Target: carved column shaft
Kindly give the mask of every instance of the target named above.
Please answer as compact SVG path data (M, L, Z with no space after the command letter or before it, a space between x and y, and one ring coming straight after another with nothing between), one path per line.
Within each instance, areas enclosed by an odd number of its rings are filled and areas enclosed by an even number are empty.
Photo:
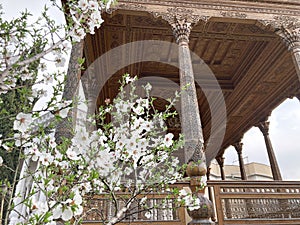
M79 62L78 64L78 59L82 57L83 53L83 49L84 43L82 40L81 42L75 43L72 47L68 70L67 73L64 90L62 98L65 100L74 100L80 77L81 72ZM58 125L56 129L55 136L57 141L61 141L63 137L72 138L73 121L69 118L73 118L73 114L72 110L70 110L67 118L65 119L60 123Z
M262 132L264 137L268 155L271 167L273 178L275 180L282 180L281 172L280 171L276 158L272 145L269 135L269 122L265 121L260 122L257 126L261 131Z
M213 206L214 204L213 193L212 187L208 187L208 193L209 199L211 202ZM207 180L210 180L210 174L211 168L209 167L207 167ZM213 216L211 218L214 223L216 220L215 214L213 211Z
M190 52L188 44L189 40L189 36L191 29L191 24L185 20L179 20L175 18L175 22L170 23L172 27L174 36L178 45L180 74L180 85L182 89L185 89L181 96L181 102L182 132L184 135L185 140L184 149L185 150L184 159L188 164L186 172L189 177L191 177L190 184L191 191L195 197L199 199L200 204L200 208L196 210L188 210L188 214L191 216L192 220L188 225L204 225L215 224L208 219L215 217L212 203L207 199L199 189L200 184L199 180L200 176L205 176L207 171L204 150L203 152L204 144L200 117L194 77ZM199 160L201 161L199 165Z
M235 147L235 148L238 154L239 163L240 169L241 179L243 180L247 180L247 176L246 175L244 161L242 155L242 148L243 144L241 142L237 142L232 145Z
M204 143L201 123L197 98L196 89L194 81L194 75L192 66L192 62L190 52L188 44L189 40L189 36L191 28L191 24L184 20L177 20L172 24L173 33L179 48L180 84L181 88L186 90L182 93L181 100L182 131L185 138L185 163L191 160L195 162L201 160L202 163L205 163L205 157L203 151L203 143ZM206 164L204 169L206 170Z
M219 165L221 175L221 179L223 180L227 179L226 178L224 170L224 160L225 158L221 156L219 157L216 158L216 159Z
M99 82L96 81L95 75L99 71L96 71L94 64L90 64L85 72L84 76L81 79L85 92L85 96L87 104L87 109L86 128L88 132L93 132L96 128L94 121L95 123L95 111L96 107L95 107L97 104L98 92L100 88L99 86Z

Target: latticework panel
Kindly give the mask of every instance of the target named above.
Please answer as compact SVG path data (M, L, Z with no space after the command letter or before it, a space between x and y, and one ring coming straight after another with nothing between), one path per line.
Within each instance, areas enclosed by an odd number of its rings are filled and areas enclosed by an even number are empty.
M144 221L176 221L180 220L178 210L176 207L174 199L151 198L142 203L136 201L132 203L130 207L121 219L123 221L129 222ZM85 207L85 214L84 221L91 222L108 221L116 215L116 205L111 200L102 198L94 198L96 199L89 200L88 203ZM119 200L117 204L119 208L125 207L124 206L123 200Z
M300 182L282 182L276 181L272 182L254 181L210 181L208 184L214 188L215 203L219 224L296 224L300 224Z

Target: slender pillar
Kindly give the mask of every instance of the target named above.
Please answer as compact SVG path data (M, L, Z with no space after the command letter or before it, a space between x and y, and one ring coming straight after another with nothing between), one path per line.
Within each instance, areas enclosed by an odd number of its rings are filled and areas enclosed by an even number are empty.
M263 120L257 124L257 126L261 131L263 134L265 141L268 154L272 172L274 181L275 180L282 180L281 172L280 171L276 158L272 145L269 135L269 123L267 120Z
M298 75L299 81L300 79L300 27L294 27L288 28L282 27L281 29L276 32L283 40L287 46L289 51L293 54L292 55L293 61Z
M178 45L178 49L180 73L180 87L185 90L181 96L181 115L182 121L181 125L185 140L184 149L184 161L188 163L186 171L187 175L191 178L190 185L191 190L194 196L199 199L200 204L200 208L196 210L188 210L188 213L193 220L188 225L204 225L215 224L209 220L213 217L213 212L214 212L212 203L205 197L199 187L201 185L199 177L201 176L205 176L207 171L204 150L204 142L203 137L197 97L191 58L189 47L189 37L191 29L191 24L185 19L177 19L175 16L175 20L170 22L176 42Z
M174 36L179 47L179 51L180 83L181 88L186 90L182 93L181 100L182 131L185 138L185 153L184 157L186 162L192 161L196 163L201 161L201 169L204 172L200 175L206 175L206 166L205 157L203 149L204 140L203 139L202 129L200 117L197 97L196 93L196 89L194 81L194 76L191 57L188 42L189 44L189 37L191 29L191 24L185 20L176 20L171 24Z
M223 180L227 179L226 178L224 170L224 159L226 159L222 156L220 156L216 158L217 161L219 165L221 175L221 179ZM225 199L225 213L227 218L232 218L232 214L230 201L232 200L228 199Z
M83 48L84 44L82 40L81 42L75 43L72 47L68 70L63 94L62 99L67 100L74 100L75 94L78 87L81 72L79 62L78 64L78 59L82 58L83 52ZM71 109L68 114L68 117L58 124L57 129L56 127L55 137L58 142L62 140L62 137L72 138L73 121L69 119L74 117Z
M221 175L221 179L223 180L227 179L226 178L224 170L224 159L226 159L222 156L220 156L216 158L217 161L219 165Z
M240 140L239 142L234 143L233 145L235 148L238 154L239 162L240 169L241 179L243 180L247 180L247 178L245 170L244 161L242 155L242 150L243 142L242 144Z
M100 88L100 86L95 77L95 74L97 74L94 64L92 64L88 66L88 70L86 71L84 75L81 79L85 92L85 96L87 103L87 109L86 128L88 132L92 132L96 129L95 120L95 112L97 101L98 96ZM92 119L92 120L89 119L93 118Z
M208 187L208 193L209 199L214 206L214 201L212 193L212 188L210 187ZM207 175L207 180L210 180L210 174L211 168L209 167L207 167L207 172L206 177ZM216 220L215 213L214 211L212 218L211 219L214 223Z

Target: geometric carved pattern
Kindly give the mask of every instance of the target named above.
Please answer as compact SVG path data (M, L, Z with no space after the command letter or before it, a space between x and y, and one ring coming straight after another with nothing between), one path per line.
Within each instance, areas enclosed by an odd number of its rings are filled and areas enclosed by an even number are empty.
M216 199L216 204L217 212L220 208L222 212L221 216L218 213L218 218L219 224L226 224L225 220L234 220L234 224L245 224L241 221L248 219L259 220L264 219L269 222L263 224L284 224L282 221L289 219L294 219L300 221L300 182L279 182L273 183L260 181L250 182L216 182L212 181L208 185L214 187L215 195L220 196ZM257 224L262 224L258 220ZM250 224L256 224L255 221ZM277 223L281 220L282 220L281 223Z
M169 199L159 198L152 198L147 200L141 204L139 200L133 202L129 210L124 214L124 218L121 218L124 223L129 224L132 222L144 221L150 222L157 221L172 222L179 220L179 215L178 210L175 206L175 200L170 198ZM86 210L85 215L82 221L91 222L102 222L107 221L114 217L116 212L114 205L110 199L102 198L95 197L95 198L88 200L85 206ZM123 198L118 200L119 207L124 204ZM148 213L150 217L144 215Z
M227 126L224 140L220 149L215 149L220 156L222 151L243 135L243 133L269 114L279 104L287 97L289 93L294 93L297 89L298 79L296 75L291 56L286 47L276 35L256 21L238 19L212 18L206 22L200 21L191 29L189 41L189 48L208 65L219 83L224 93L227 115ZM104 22L95 36L87 36L88 43L86 56L90 62L111 49L129 42L148 40L161 40L175 43L170 24L160 18L155 18L149 13L140 11L132 14L128 11L117 10L111 15L104 18ZM141 77L154 76L167 78L179 84L178 68L165 63L178 63L178 56L176 51L160 46L154 46L133 54L145 55L150 54L161 63L151 62L144 62L136 63L120 70L114 77L119 78L125 71ZM204 141L208 140L210 136L211 119L210 107L202 91L198 91L200 88L197 84L197 95L203 129ZM195 79L200 81L209 92L213 100L215 86L211 85L210 77L205 74L198 74L194 72ZM108 69L118 65L124 60L120 55L113 55L106 65ZM193 58L193 67L203 62ZM114 79L108 82L111 86L115 84L117 79ZM109 91L109 85L105 94L116 95ZM99 99L98 104L105 99L102 95ZM219 105L213 105L216 109Z

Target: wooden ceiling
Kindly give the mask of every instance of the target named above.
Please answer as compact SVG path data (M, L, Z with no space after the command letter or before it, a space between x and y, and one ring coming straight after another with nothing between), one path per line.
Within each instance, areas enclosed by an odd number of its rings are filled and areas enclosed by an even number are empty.
M212 18L207 22L199 22L193 29L190 36L190 49L209 66L220 86L225 100L227 114L226 131L222 146L211 150L206 153L209 160L222 153L228 146L241 139L244 133L259 121L269 116L272 110L299 88L299 83L290 54L278 36L254 20L249 20L218 18ZM150 13L133 11L123 11L117 10L111 15L106 15L104 23L95 35L86 37L85 56L89 65L102 55L117 47L130 42L144 40L160 40L175 43L170 26L165 20L154 18ZM179 72L176 67L166 64L171 62L178 63L177 52L168 49L164 46L152 46L160 51L156 61L161 62L141 62L128 65L121 69L107 81L105 86L101 91L97 104L102 104L105 98L115 96L118 90L118 79L126 72L143 77L152 76L163 77L179 83ZM204 90L197 85L198 99L205 141L207 142L210 136L211 124L211 113L207 99L203 93ZM214 99L217 87L210 82L211 78L203 76L200 80L204 83L205 93ZM106 59L107 65L98 73L105 73L122 62L122 58L118 58L117 54ZM151 49L141 49L137 54L151 54ZM194 65L201 62L193 57ZM213 107L217 111L219 106L216 102ZM161 84L163 90L169 88ZM196 80L200 75L195 73Z

